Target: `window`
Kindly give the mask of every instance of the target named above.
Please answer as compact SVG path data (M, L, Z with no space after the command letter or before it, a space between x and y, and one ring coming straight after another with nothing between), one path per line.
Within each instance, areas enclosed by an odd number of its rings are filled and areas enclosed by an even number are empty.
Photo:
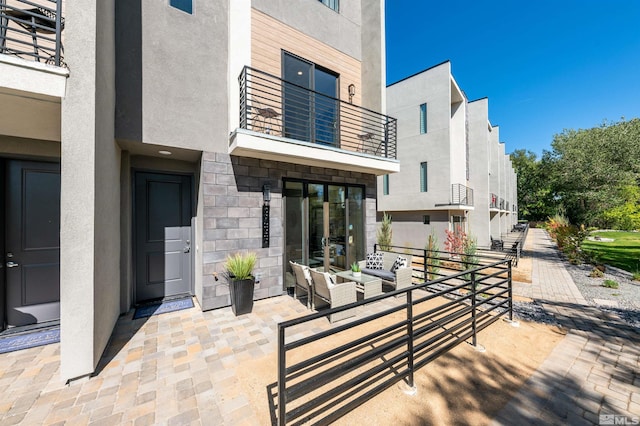
M389 175L387 174L385 175L383 175L383 195L389 195Z
M335 11L338 11L339 9L339 0L318 0L322 3Z
M423 215L423 224L429 225L430 223L430 215Z
M420 165L420 191L423 192L427 192L428 190L428 179L427 166L427 162L422 162Z
M192 14L193 10L193 0L169 0L169 5L173 7L183 11L187 13Z
M427 133L427 104L425 103L420 105L420 133L423 134Z

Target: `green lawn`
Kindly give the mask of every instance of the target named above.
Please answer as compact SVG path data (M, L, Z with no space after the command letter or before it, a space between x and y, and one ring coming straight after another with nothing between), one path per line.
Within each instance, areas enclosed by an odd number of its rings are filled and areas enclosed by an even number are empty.
M622 232L612 231L610 232L602 232L592 233L591 236L599 236L603 238L613 238L614 242L603 242L584 240L582 247L584 250L598 256L599 260L607 264L618 267L631 272L635 272L640 271L640 232Z

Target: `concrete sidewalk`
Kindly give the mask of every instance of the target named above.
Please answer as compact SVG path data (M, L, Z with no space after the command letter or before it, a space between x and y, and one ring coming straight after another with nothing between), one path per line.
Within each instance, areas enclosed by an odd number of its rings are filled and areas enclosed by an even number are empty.
M545 231L531 228L525 248L533 257L532 284L514 284L514 293L537 300L569 332L566 336L529 380L495 418L493 425L586 425L603 423L612 418L604 416L624 416L628 422L639 419L640 411L640 331L625 324L618 317L587 304L565 268L554 243Z

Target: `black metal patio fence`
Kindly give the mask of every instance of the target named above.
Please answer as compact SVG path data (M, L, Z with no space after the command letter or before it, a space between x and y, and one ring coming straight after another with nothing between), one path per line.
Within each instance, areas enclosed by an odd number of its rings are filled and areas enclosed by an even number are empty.
M414 387L414 372L466 340L477 345L477 333L505 316L512 320L512 298L511 261L503 260L463 271L341 307L320 312L278 324L278 368L277 415L278 424L327 424L341 417L396 383L404 380L409 388ZM311 322L338 312L384 301L390 298L395 304L376 313L358 316L352 320L306 337L299 338L295 332L298 327L311 327Z

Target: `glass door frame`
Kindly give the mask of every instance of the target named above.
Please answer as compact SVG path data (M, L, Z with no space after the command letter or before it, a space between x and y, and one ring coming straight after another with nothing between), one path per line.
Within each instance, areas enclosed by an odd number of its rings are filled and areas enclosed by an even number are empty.
M347 246L351 240L356 245L365 246L365 233L366 207L364 202L366 198L366 185L292 178L283 178L283 193L284 203L283 207L284 219L284 257L285 271L290 260L301 261L311 267L322 266L326 269L332 267L348 269L350 264L359 259L351 259L351 251ZM301 241L302 248L301 259L291 259L287 242L290 238L288 226L287 210L288 196L286 195L288 182L302 184L302 213L304 217ZM323 251L321 263L312 265L311 240L310 230L313 220L310 206L309 185L322 185L323 189L322 230L321 246ZM338 187L344 189L344 226L341 234L331 234L329 187ZM350 188L358 189L362 197L361 218L361 236L353 241L353 236L351 232L353 225L350 221L352 215L350 211ZM331 261L331 240L338 241L341 237L344 242L339 253L337 245L333 263ZM344 256L340 266L336 266L338 256ZM354 194L358 191L352 190Z

